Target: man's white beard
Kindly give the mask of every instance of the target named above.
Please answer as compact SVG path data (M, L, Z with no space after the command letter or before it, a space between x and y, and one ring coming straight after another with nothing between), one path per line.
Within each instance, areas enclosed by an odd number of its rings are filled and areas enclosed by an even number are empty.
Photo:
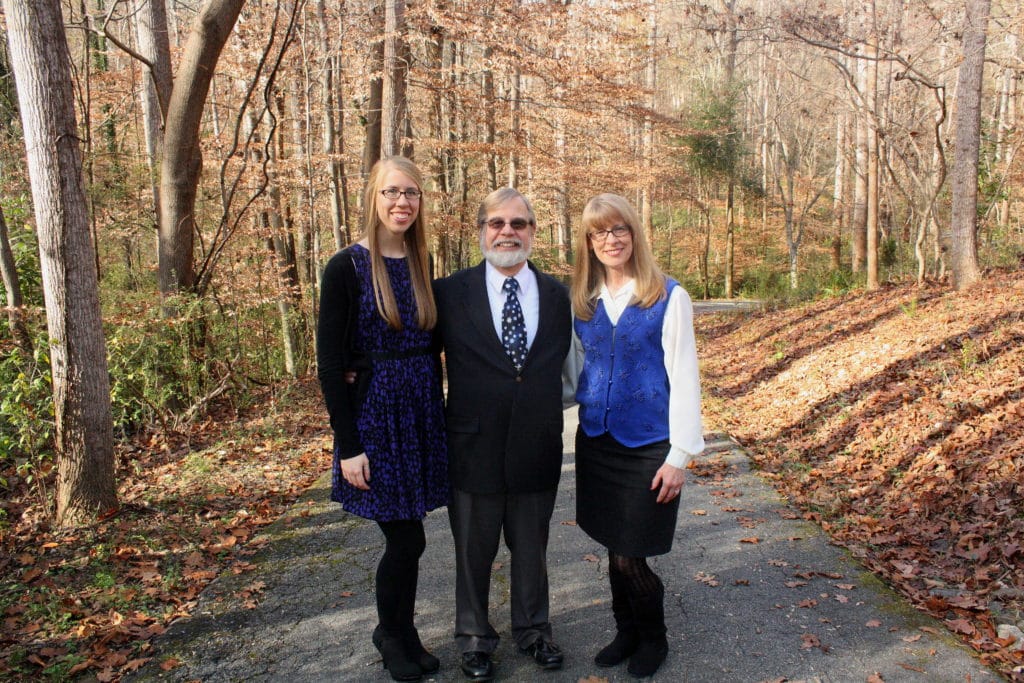
M489 262L493 266L499 268L509 268L520 264L526 261L531 253L530 249L521 247L515 251L505 251L489 250L486 248L485 237L482 233L480 239L480 248L485 260ZM523 240L518 240L521 246Z

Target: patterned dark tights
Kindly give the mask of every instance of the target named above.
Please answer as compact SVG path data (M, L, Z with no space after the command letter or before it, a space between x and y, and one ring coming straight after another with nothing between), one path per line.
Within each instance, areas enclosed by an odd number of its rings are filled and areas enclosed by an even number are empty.
M631 599L638 599L655 595L662 589L663 585L660 579L647 564L647 559L642 557L637 558L620 555L610 552L608 560L609 564L609 574L612 584L621 587Z

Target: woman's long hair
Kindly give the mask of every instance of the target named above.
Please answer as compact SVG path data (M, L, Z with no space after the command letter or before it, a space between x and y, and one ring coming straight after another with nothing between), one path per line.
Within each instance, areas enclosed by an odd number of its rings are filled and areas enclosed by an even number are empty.
M371 169L364 191L364 229L371 257L371 278L378 311L392 329L402 329L402 323L398 307L379 245L378 231L381 226L377 210L381 194L383 179L389 171L396 170L408 176L422 192L423 188L422 174L416 165L406 157L392 156L380 160ZM423 195L421 195L417 217L404 234L407 261L417 308L417 324L422 329L433 329L437 320L437 310L430 279L427 244L427 213Z
M585 207L580 227L577 232L576 263L570 291L574 315L584 321L592 319L601 288L605 281L605 267L598 259L591 247L589 235L591 231L609 229L615 225L626 225L630 230L632 242L632 252L628 264L636 284L632 302L643 308L648 308L664 298L667 294L665 277L655 262L651 248L636 212L625 198L611 193L603 193L592 198Z

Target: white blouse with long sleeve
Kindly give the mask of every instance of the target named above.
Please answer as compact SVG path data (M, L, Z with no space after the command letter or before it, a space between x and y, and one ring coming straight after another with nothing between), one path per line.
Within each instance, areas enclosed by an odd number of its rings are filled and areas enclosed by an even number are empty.
M669 433L670 449L665 462L676 467L683 468L705 448L700 405L701 395L691 299L682 285L672 289L667 305L662 334L665 367L670 386L669 401ZM567 359L563 375L564 384L563 403L570 405L575 402L575 394L580 373L583 368L583 348L574 330L572 347ZM599 297L613 326L617 324L619 319L632 300L635 284L634 280L630 280L613 295L603 284Z

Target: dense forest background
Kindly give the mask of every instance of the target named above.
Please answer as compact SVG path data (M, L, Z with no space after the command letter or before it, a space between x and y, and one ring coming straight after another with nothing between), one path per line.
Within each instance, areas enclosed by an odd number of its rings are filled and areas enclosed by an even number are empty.
M746 296L782 303L907 278L969 284L984 267L1018 265L1022 251L1020 128L1017 124L1024 11L1017 2L740 2L401 2L179 2L89 0L62 4L58 42L22 67L50 73L72 95L71 134L80 155L83 243L49 242L40 199L30 189L31 121L47 117L43 95L16 87L14 7L7 5L0 57L0 225L7 315L0 319L0 458L23 480L43 484L92 427L62 428L62 396L91 391L87 382L65 381L77 363L108 364L111 435L104 444L150 429L172 430L200 416L214 400L244 401L252 389L311 370L320 269L332 253L360 236L362 179L376 157L409 154L426 170L436 276L447 274L479 258L473 218L478 201L494 187L514 184L534 200L541 223L535 259L541 267L568 277L574 257L573 234L583 203L598 191L615 191L635 199L662 265L700 298ZM73 344L89 322L55 331L44 315L60 305L74 321L76 280L46 281L48 258L66 262L84 257L93 265L102 329L100 353L75 352ZM70 519L113 503L113 458L97 460L91 445L75 467L57 472L57 515ZM958 225L957 187L969 200L965 233ZM85 477L85 485L61 497L60 484ZM957 119L976 109L976 135ZM34 21L24 31L45 32L45 21ZM975 155L965 174L956 162ZM964 75L973 62L981 80Z

